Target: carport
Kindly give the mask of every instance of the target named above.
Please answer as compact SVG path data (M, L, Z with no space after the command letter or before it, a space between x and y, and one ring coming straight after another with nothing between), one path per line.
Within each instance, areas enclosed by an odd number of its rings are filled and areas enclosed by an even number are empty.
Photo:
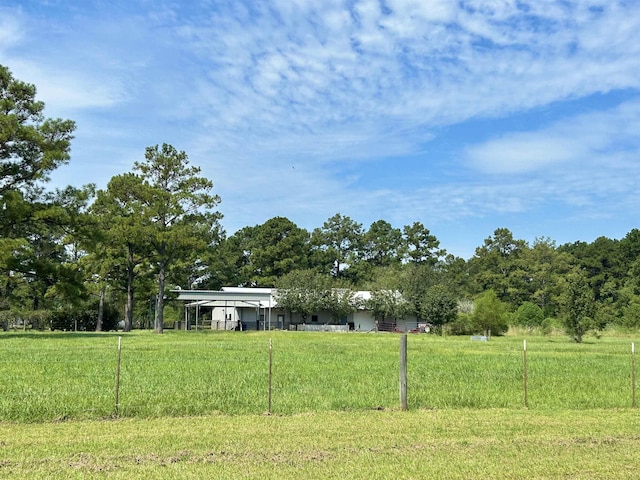
M196 329L203 328L203 324L199 324L201 309L205 308L213 310L217 308L222 309L224 313L224 329L226 330L240 324L246 327L255 325L255 329L261 329L266 330L271 328L271 311L275 304L272 293L274 289L268 288L257 288L225 287L220 291L204 290L175 290L171 292L177 295L177 300L184 302L185 312L185 328L189 329L193 323ZM230 319L231 324L227 325L230 310L237 318ZM255 316L246 313L250 310L255 311ZM191 323L191 317L196 321Z

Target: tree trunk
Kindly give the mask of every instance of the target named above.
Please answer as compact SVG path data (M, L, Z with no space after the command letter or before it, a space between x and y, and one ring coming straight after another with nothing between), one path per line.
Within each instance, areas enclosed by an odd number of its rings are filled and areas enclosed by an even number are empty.
M134 270L135 266L134 259L134 247L129 243L128 250L128 254L129 256L127 266L127 285L126 287L127 295L125 311L125 322L123 330L125 332L129 332L132 330L133 318L134 294L134 286L135 274Z
M104 311L105 294L106 290L106 286L103 285L100 290L99 301L99 306L97 322L96 327L96 332L101 332L103 327Z
M155 332L161 334L163 333L163 313L164 299L165 277L165 267L164 262L161 262L159 266L158 281L158 293L156 299L155 326Z
M133 310L133 288L130 283L127 287L127 297L125 309L125 322L123 330L125 332L129 332L132 330Z

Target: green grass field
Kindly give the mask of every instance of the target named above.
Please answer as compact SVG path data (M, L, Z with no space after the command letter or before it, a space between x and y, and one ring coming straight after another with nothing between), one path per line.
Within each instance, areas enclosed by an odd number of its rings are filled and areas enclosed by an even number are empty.
M531 411L512 409L453 409L441 410L325 412L280 416L249 415L77 421L22 424L0 423L0 478L66 479L71 478L133 478L186 479L190 478L333 479L638 479L640 460L640 417L632 409Z
M118 414L124 417L148 417L223 414L261 414L268 410L269 340L273 346L272 413L285 415L323 411L393 409L399 406L399 336L391 334L331 334L307 332L168 332L160 336L145 331L122 335L121 368ZM118 335L82 333L8 333L0 335L0 420L26 422L65 419L101 419L115 413L115 385ZM409 335L408 342L409 408L524 408L522 337L496 337L489 342L472 342L467 338ZM610 337L574 344L564 337L533 337L527 341L528 405L530 409L569 409L624 408L631 406L631 338Z
M17 478L345 478L640 478L640 418L632 403L631 337L606 336L577 346L563 336L527 338L528 407L523 406L523 337L508 336L477 343L465 338L410 335L408 339L409 412L399 409L399 337L392 334L333 334L294 332L168 332L161 336L146 332L121 334L7 332L0 335L0 477ZM114 419L117 348L119 335L122 341L118 419ZM269 341L273 344L272 415L268 415Z

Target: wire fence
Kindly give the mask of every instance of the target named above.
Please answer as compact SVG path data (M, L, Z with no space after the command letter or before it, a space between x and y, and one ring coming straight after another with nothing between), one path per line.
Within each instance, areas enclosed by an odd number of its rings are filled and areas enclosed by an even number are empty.
M635 407L635 348L622 345L585 351L575 348L536 349L536 343L525 344L459 341L451 349L443 342L432 345L426 335L403 335L383 334L379 335L294 333L295 338L270 338L265 334L249 337L244 334L185 334L173 339L195 338L183 343L141 341L133 337L110 336L78 344L66 337L64 342L46 341L33 337L11 349L6 337L0 337L0 421L37 421L76 418L141 417L221 414L291 414L312 411L339 410L447 408L561 408L578 409ZM403 353L402 338L409 346Z

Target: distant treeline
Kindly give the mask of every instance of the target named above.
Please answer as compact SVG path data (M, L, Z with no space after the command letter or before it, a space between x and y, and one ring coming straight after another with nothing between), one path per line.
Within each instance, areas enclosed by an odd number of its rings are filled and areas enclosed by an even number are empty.
M212 181L201 176L199 168L190 166L186 153L166 144L148 147L131 171L113 177L103 191L91 185L49 191L45 189L48 174L69 160L74 121L46 118L34 86L14 79L9 69L0 65L0 314L0 325L100 329L111 328L124 317L125 329L154 326L161 333L164 323L165 299L172 288L218 289L223 286L275 286L287 290L306 288L317 292L367 290L374 292L369 307L384 321L412 315L455 333L492 329L498 332L513 324L543 329L553 324L563 325L577 341L590 330L612 325L636 329L640 323L640 231L633 229L622 239L599 238L591 243L579 242L557 246L551 238L539 238L531 244L514 238L507 228L496 229L468 260L450 255L420 221L397 229L383 219L366 227L339 212L310 232L279 215L260 225L248 226L229 236L224 232ZM166 309L171 321L181 315L173 305ZM347 313L349 295L343 295L347 304L336 307Z

